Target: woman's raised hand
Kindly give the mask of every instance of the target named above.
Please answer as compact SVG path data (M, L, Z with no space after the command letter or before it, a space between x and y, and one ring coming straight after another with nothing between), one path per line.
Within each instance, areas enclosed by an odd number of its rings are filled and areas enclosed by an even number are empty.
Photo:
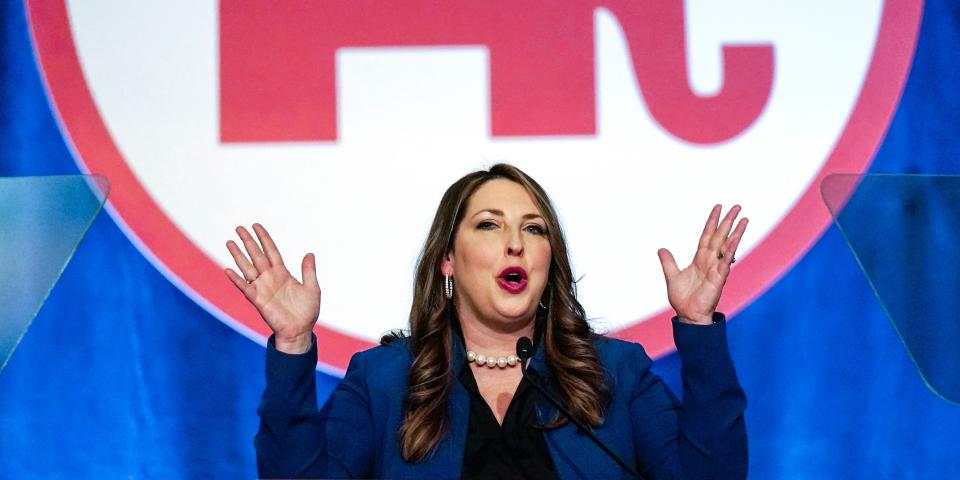
M237 227L236 231L242 242L249 257L243 253L235 242L230 240L226 245L243 275L242 277L229 267L225 269L226 275L255 307L274 333L276 349L286 353L302 353L308 351L311 345L313 327L319 315L321 293L317 278L315 256L309 252L302 260L302 284L289 273L275 244L264 227L256 223L252 226L260 242L256 241L244 227Z
M669 302L681 320L688 323L710 324L732 264L735 260L735 254L748 222L748 218L742 218L731 233L734 223L742 208L738 205L734 206L718 224L722 205L716 205L711 211L699 241L698 249L692 263L682 270L679 269L673 256L667 249L659 249L658 253L666 281Z

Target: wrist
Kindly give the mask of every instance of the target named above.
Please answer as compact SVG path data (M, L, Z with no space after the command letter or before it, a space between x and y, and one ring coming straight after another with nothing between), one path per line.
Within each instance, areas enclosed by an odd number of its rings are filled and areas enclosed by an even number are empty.
M303 354L310 350L312 343L312 332L308 331L297 335L289 336L274 335L274 345L277 350L283 353L292 354Z
M714 323L714 316L712 313L704 315L687 315L677 312L677 317L680 322L689 324L702 325L710 325Z

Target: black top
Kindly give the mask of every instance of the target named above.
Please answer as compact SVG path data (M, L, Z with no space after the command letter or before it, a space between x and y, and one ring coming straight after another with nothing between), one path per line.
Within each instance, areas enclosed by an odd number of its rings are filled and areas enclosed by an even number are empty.
M459 380L470 395L470 409L462 472L462 479L558 479L555 468L538 421L536 409L537 392L528 382L526 378L522 379L507 409L501 426L479 391L470 363L468 361L460 371ZM463 342L462 333L456 324L457 340Z

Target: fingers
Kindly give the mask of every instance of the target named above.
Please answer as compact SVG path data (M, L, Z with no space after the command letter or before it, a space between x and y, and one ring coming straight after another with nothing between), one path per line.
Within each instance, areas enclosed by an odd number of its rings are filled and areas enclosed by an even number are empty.
M256 297L256 286L246 281L230 268L226 268L224 271L233 284L244 294L247 299L252 300Z
M263 252L257 242L243 226L239 226L236 230L241 239L248 254L252 262L258 273L264 272L270 269L271 265L270 261Z
M722 207L719 203L713 207L706 222L698 244L698 250L702 248L709 248L710 239L716 231Z
M660 248L657 253L660 260L664 275L666 281L669 283L670 279L676 275L680 271L671 252L665 248Z
M316 263L314 254L309 253L302 259L302 277L303 285L313 288L319 289L319 287L316 270Z
M258 275L257 269L254 266L247 258L236 243L231 240L226 243L226 245L241 272L243 273L243 277L248 281L252 281L256 279Z
M272 266L283 265L283 261L280 252L272 238L264 227L258 223L254 223L253 228L262 246L268 260Z
M710 240L709 247L710 250L716 252L721 252L721 248L727 240L733 225L733 223L741 210L740 205L734 205L726 214Z
M736 251L743 236L749 221L747 218L742 218L738 223L736 227L724 246L723 249L724 259L732 264L735 258Z

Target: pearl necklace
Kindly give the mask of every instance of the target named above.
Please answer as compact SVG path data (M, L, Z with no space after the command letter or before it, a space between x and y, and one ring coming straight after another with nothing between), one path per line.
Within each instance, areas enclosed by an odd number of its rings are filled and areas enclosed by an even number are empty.
M468 362L474 362L480 366L486 366L490 368L497 367L502 369L508 366L516 366L519 362L519 358L515 355L510 355L506 357L499 357L487 356L470 351L468 351L467 356Z

